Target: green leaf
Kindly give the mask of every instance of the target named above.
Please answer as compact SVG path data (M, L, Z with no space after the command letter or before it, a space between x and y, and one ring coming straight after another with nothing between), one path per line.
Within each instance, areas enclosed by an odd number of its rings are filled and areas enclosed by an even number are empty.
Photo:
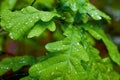
M102 17L108 21L109 23L111 19L111 18L101 11L99 10L88 1L90 0L62 0L63 6L69 7L73 12L77 12L78 11L83 18L80 19L84 20L82 21L86 23L86 21L87 21L89 17L88 18L88 14L95 20L101 20L102 18Z
M2 15L1 16L1 25L3 28L5 30L10 32L9 36L13 39L20 39L22 37L34 27L37 21L38 22L40 20L44 21L42 22L47 22L51 20L53 17L58 16L59 18L59 15L53 12L42 11L38 11L38 10L30 6L29 6L25 8L20 11L10 12L12 11L7 10L3 11ZM50 27L51 30L54 31L54 28L56 27Z
M47 22L51 20L54 16L61 17L59 15L53 12L51 12L45 11L47 12L43 11L40 11L40 15L39 16L42 21Z
M71 42L67 41L68 42L64 41L58 41L56 42L53 43L55 44L51 43L50 43L46 45L46 49L50 52L54 52L63 51L69 49L69 45L67 45Z
M37 37L41 35L47 28L51 31L55 31L56 27L54 22L53 21L47 22L40 22L40 21L36 24L35 24L34 28L30 31L27 37L30 38L37 36L35 37Z
M61 0L61 1L64 5L65 6L70 7L72 11L75 11L76 12L80 7L81 6L89 1L87 0Z
M50 31L55 31L56 29L55 23L53 21L51 22L50 23L47 27Z
M96 7L89 3L88 3L84 5L83 8L84 9L86 10L86 14L87 13L95 20L101 20L102 18L102 17L108 21L109 22L110 22L111 18L101 11L96 8Z
M120 64L120 54L117 48L117 46L110 41L105 34L102 29L101 30L98 26L86 25L86 27L84 27L94 38L98 40L102 39L104 43L105 44L109 54L112 60L118 64L119 66Z
M13 71L17 71L18 70L22 67L28 65L33 65L35 62L35 58L31 56L21 56L23 57L18 56L17 57L5 58L1 61L0 62L0 76L1 76L7 72L8 71L12 69Z

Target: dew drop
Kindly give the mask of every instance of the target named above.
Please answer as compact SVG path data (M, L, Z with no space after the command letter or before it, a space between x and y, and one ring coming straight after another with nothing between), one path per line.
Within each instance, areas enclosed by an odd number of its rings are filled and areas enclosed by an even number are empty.
M69 69L68 73L70 74L71 71Z
M73 8L71 8L75 11L77 11L76 3L73 3L73 7L72 5Z
M30 22L33 22L31 19Z
M62 45L62 47L65 47L65 45Z
M112 70L108 68L108 70L106 71L110 72Z
M8 23L10 23L9 19L7 22Z
M77 74L77 72L74 73Z
M99 19L101 19L101 17L99 16L96 17Z
M56 48L57 51L60 51L60 48Z
M20 25L20 23L17 24Z
M39 71L40 74L42 71Z
M93 13L91 16L94 17Z
M76 51L79 51L79 49L76 49Z
M47 12L46 16L50 15L48 14Z
M57 70L59 68L56 67L55 69Z
M13 39L14 38L12 33L10 33L9 36Z
M9 23L7 27L9 30L11 28L13 24L11 23Z
M77 44L78 45L80 45L78 41Z
M37 19L39 19L38 15L36 18Z
M29 24L27 22L24 24Z
M51 75L54 75L54 72L52 72Z
M96 15L99 15L97 14L99 13L95 12Z
M78 64L77 62L76 65Z

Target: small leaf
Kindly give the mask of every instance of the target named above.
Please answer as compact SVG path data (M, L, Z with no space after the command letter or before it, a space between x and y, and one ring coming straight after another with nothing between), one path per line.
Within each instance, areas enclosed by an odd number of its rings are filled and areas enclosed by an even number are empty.
M42 21L47 22L51 20L54 16L61 17L59 15L53 12L49 12L45 11L47 12L43 11L40 11L40 15L39 16Z
M40 21L36 24L35 24L34 28L30 31L27 37L30 38L37 36L35 37L37 37L41 35L47 28L51 31L55 31L56 27L53 21L45 22L40 22Z
M111 19L111 18L101 11L96 8L96 7L89 3L85 4L83 7L86 11L93 19L97 20L101 20L102 18L102 17L108 21L109 23Z
M37 37L43 33L47 27L48 26L42 25L37 23L34 27L29 33L27 37L30 38L37 36L35 37Z
M51 31L55 31L56 29L55 23L53 22L54 21L50 22L49 26L47 28Z
M22 67L28 65L33 65L35 62L35 58L31 56L24 56L20 57L18 56L16 57L9 58L5 58L1 61L0 62L0 76L1 76L7 72L8 71L12 69L13 71L17 71L18 70Z
M48 51L53 52L63 51L68 49L69 48L68 44L69 42L62 41L58 41L56 42L47 44L45 47Z

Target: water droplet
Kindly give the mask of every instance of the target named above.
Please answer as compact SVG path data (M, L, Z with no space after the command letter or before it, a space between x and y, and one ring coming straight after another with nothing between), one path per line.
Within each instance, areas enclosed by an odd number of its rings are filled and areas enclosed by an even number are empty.
M51 75L54 75L54 72L52 72Z
M110 72L111 70L109 67L107 71Z
M74 73L77 74L77 72Z
M50 14L46 13L46 17L47 16Z
M65 47L65 45L62 45L62 47Z
M12 22L11 24L10 22L7 27L9 29L13 26Z
M38 18L40 17L36 16L37 19L40 19Z
M55 69L57 70L59 68L56 67Z
M76 51L79 51L79 49L76 49Z
M20 25L20 23L17 24Z
M9 19L7 22L8 23L10 23Z
M77 7L76 3L73 3L72 8L74 11L77 11L77 8L76 5Z
M101 17L99 16L96 17L99 19L101 19Z
M40 74L42 71L39 71Z
M77 62L76 65L78 64Z
M70 74L71 72L69 69L68 73Z
M29 24L27 22L24 24Z
M80 45L78 41L77 44L78 45Z
M60 48L56 48L57 51L60 51Z
M31 19L30 22L33 22Z
M10 33L9 36L13 39L14 38L12 33Z
M93 13L91 16L94 17Z
M99 13L95 12L96 15L99 15L97 14Z

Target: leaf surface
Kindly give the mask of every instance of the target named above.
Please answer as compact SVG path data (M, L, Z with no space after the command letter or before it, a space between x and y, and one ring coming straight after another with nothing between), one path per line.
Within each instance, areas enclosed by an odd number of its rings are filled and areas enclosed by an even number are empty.
M94 79L101 80L105 80L110 79L115 80L119 80L119 74L118 74L113 70L111 62L109 58L107 58L101 59L99 55L99 51L93 47L92 48L91 42L87 36L85 37L84 31L80 28L81 29L71 26L73 27L69 26L69 28L65 30L64 36L65 34L66 38L63 39L63 40L51 43L49 43L46 45L46 49L50 52L49 53L46 57L49 57L45 59L44 60L39 62L31 67L29 71L29 76L36 78L40 80L96 80ZM113 74L116 77L112 77ZM84 37L83 35L84 33ZM50 56L51 55L53 56Z
M35 62L35 58L32 56L21 56L23 57L18 56L16 57L9 58L5 58L1 61L0 62L0 76L1 76L6 73L6 72L10 70L15 71L16 71L23 67L24 66L29 65L33 65Z
M70 8L73 12L77 12L78 11L83 18L83 22L87 23L86 22L86 20L89 18L88 15L95 20L101 20L103 18L107 20L109 23L111 19L108 15L107 15L98 9L93 5L88 1L90 0L62 0L62 3L65 3L63 5Z
M80 63L81 60L86 61L84 62L89 61L89 58L86 51L85 51L83 47L79 42L80 38L76 30L77 29L73 29L71 28L64 34L67 35L68 35L68 37L61 41L59 41L47 44L46 47L47 50L51 52L57 53L58 51L58 54L57 55L47 59L47 60L44 61L37 64L30 68L30 76L37 77L40 79L44 80L48 79L49 80L60 80L58 79L63 80L71 80L86 79L86 77L81 77L80 79L80 76L82 76L86 74L83 68ZM73 38L76 36L78 38ZM75 77L70 77L73 76Z
M92 26L86 25L88 26L84 27L95 39L100 40L101 39L104 43L105 44L109 54L112 60L118 64L119 66L120 64L120 54L118 50L116 45L109 40L105 34L102 29L101 30L98 26L94 26L90 25Z
M41 21L45 22L49 22L53 17L58 16L59 16L59 15L53 12L41 11L38 10L33 7L29 6L25 8L24 8L20 11L10 12L12 11L7 10L3 11L2 15L0 16L2 17L1 20L1 25L3 28L5 30L11 33L9 35L12 39L16 39L15 40L20 38L26 35L33 27L34 30L31 32L38 32L38 29L37 31L38 28L41 29L38 27L36 27L37 29L35 29L34 28L36 25L37 22L41 20ZM55 27L50 27L49 25L49 30L50 28L53 32ZM37 34L38 35L33 35L34 34L30 35L34 37L34 36L37 36L39 35ZM39 25L38 23L37 26ZM43 29L42 32L44 31ZM39 26L41 27L43 26Z
M27 37L30 38L37 36L35 37L37 37L41 35L47 28L51 31L55 31L56 27L54 22L52 21L48 22L39 22L36 24L35 25L33 29L31 30L30 31Z

